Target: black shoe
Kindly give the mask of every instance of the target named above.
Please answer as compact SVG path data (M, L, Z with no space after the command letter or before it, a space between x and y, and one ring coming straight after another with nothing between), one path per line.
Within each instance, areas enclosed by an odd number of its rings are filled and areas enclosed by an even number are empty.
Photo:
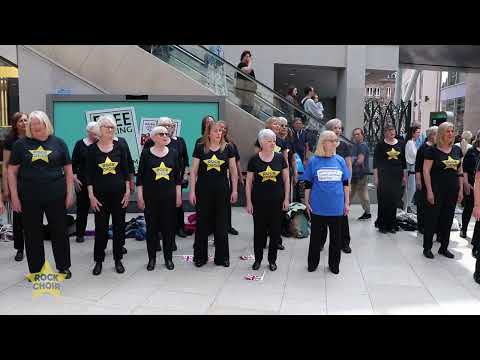
M24 256L23 251L19 250L18 250L16 255L14 259L16 260L14 261L22 261Z
M446 257L452 259L454 258L454 254L453 254L447 249L444 250L440 249L439 249L438 253L445 256Z
M480 273L476 272L475 272L473 276L474 280L476 283L480 284Z
M256 260L252 266L253 271L254 270L258 270L260 268L261 264L261 262L257 261Z
M96 262L95 266L92 272L94 276L95 275L96 276L100 274L102 270L102 262Z
M363 215L358 218L358 220L366 220L371 219L371 214L364 213Z
M196 267L201 267L207 263L203 261L195 261L194 263Z
M185 229L181 228L177 231L177 236L178 236L182 238L186 238L187 236L187 235L184 230Z
M397 225L396 224L393 228L396 232L400 231L400 227Z
M467 232L462 230L461 230L459 235L460 237L465 239L466 237L467 239Z
M393 228L387 231L390 233L395 234L397 231L395 228Z
M59 273L64 274L65 274L65 279L70 279L72 276L72 274L70 270L68 269L63 269L65 270L60 270Z
M173 270L174 268L174 264L172 260L166 260L166 263L165 264L167 269L169 270Z
M472 250L472 255L474 258L478 258L479 254L480 253L478 248L477 247L473 247Z
M277 247L278 250L285 250L285 248L282 244L278 244Z
M155 267L156 263L156 259L154 258L150 258L147 266L147 271L153 271Z
M423 236L424 232L424 229L422 228L418 228L418 230L417 230L419 234L422 234Z
M350 246L347 245L342 249L344 253L350 254L352 251L350 247Z
M82 236L77 236L76 238L76 242L79 243L83 243L84 241L84 237Z
M434 257L434 256L431 250L424 250L423 253L426 258L433 259Z
M379 232L383 234L387 234L389 232L385 229L379 229Z
M277 265L275 263L271 263L270 262L269 267L271 271L276 271L277 269Z
M227 232L232 235L239 235L239 232L235 229L233 227L229 229L228 228Z
M334 274L339 274L339 268L337 267L329 267L330 271Z
M177 246L175 242L174 242L172 247L172 251L177 251Z
M123 246L121 251L123 255L124 255L128 253L127 249Z
M229 260L225 260L223 264L224 267L229 267L230 265Z
M316 270L317 268L318 267L308 266L308 272L312 272Z
M115 268L116 272L120 274L125 272L125 269L121 261L120 260L116 260L118 261L115 261Z

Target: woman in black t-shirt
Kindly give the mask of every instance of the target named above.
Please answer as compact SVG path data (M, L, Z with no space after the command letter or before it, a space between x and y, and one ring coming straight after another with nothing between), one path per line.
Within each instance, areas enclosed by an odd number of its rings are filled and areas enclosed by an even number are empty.
M140 210L144 210L147 229L147 249L149 260L146 270L151 271L155 269L158 236L158 231L162 234L164 257L167 269L173 270L172 253L175 240L176 218L176 209L182 205L181 188L181 171L177 152L167 147L171 140L167 129L161 125L152 129L150 136L155 145L142 151L137 177L137 204Z
M72 154L72 165L74 177L74 181L76 196L77 215L76 220L76 242L84 242L84 238L90 204L86 180L86 167L88 147L92 144L97 141L98 133L98 127L96 122L89 122L86 127L87 136L84 139L78 140L74 147Z
M20 138L24 138L26 133L26 126L28 119L28 114L21 112L16 112L12 118L12 127L10 132L6 138L4 143L3 156L2 169L3 201L10 202L10 194L8 182L7 168L10 161L13 144ZM13 228L13 233L14 247L17 251L15 258L16 262L23 260L24 246L23 230L21 213L13 212L12 216Z
M406 164L404 146L402 142L395 138L396 132L394 126L386 126L384 132L384 140L378 143L375 148L373 162L374 181L377 188L378 212L376 224L381 233L396 233L396 210L400 202L402 191L402 183L404 187L406 183Z
M477 224L480 223L480 161L478 161L476 167L476 171L474 187L474 198L475 202L473 211L473 215L477 222ZM475 281L479 284L480 284L480 256L477 256L475 271L473 276Z
M234 153L231 145L225 142L221 125L216 123L210 123L206 128L206 134L203 140L194 150L190 175L190 187L189 199L192 205L196 206L197 218L197 225L194 246L194 262L197 267L201 267L208 262L208 237L211 224L214 224L215 260L215 265L229 266L229 252L227 226L227 220L228 202L235 203L238 197L237 190L238 178ZM232 190L230 195L229 183L227 173L228 168L232 184Z
M107 235L110 213L112 217L113 237L113 255L117 273L123 273L125 269L121 261L123 257L122 248L125 242L125 217L130 195L130 179L128 157L124 146L115 140L116 122L112 115L103 115L98 119L99 135L99 141L89 146L87 156L87 182L90 205L95 214L95 233L94 256L95 266L93 270L93 275L99 275L102 270L102 264L105 258L105 250L108 240Z
M425 229L423 242L424 256L431 259L434 257L431 250L433 237L435 230L440 238L441 245L438 253L449 258L454 258L454 256L448 249L451 228L455 211L457 201L461 202L463 198L463 182L460 176L463 176L462 163L462 153L459 147L453 146L454 136L454 127L452 123L446 122L440 125L438 129L436 145L432 146L425 150L424 157L423 173L427 195L427 199L425 211Z
M73 175L69 151L64 141L52 135L53 129L47 115L41 111L34 111L29 116L26 131L26 137L18 140L13 144L12 153L8 170L9 184L13 211L22 214L26 253L30 273L40 272L45 262L42 227L44 213L47 218L50 232L53 252L57 269L68 279L71 277L70 247L67 232L66 209L72 206L73 200Z
M252 267L255 271L259 269L263 256L263 249L266 244L268 232L270 238L268 258L270 270L275 271L277 267L276 263L278 246L277 242L280 237L281 229L282 210L287 211L289 204L289 191L290 187L289 180L288 166L282 155L274 152L276 136L273 131L267 129L259 131L258 140L262 148L260 152L252 157L248 163L246 188L247 212L253 215L254 223L254 243L255 261Z

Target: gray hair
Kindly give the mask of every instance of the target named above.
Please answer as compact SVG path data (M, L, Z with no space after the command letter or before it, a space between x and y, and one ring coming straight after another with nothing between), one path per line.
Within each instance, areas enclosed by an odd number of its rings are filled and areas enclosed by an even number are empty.
M337 126L343 127L342 126L342 121L340 119L336 118L329 120L325 125L325 129L328 130L332 130Z
M158 120L158 126L162 126L162 124L166 124L168 122L169 124L173 124L173 122L171 118L167 117L160 117Z
M106 114L100 116L97 122L99 128L106 125L113 126L115 129L116 131L117 126L115 118L110 114Z
M430 137L438 132L438 126L433 126L429 127L426 131L426 135L427 139L430 138Z
M271 139L275 141L276 140L276 136L274 132L272 130L268 129L263 129L259 131L258 136L258 141L261 147L261 142L265 139Z
M86 130L87 132L91 131L97 133L98 133L98 126L97 122L93 121L90 121L86 126Z
M159 133L163 132L168 134L168 130L165 127L161 126L157 126L153 128L150 133L150 137L152 138L158 134Z
M284 117L278 117L277 120L279 123L282 123L286 125L288 124L288 120Z

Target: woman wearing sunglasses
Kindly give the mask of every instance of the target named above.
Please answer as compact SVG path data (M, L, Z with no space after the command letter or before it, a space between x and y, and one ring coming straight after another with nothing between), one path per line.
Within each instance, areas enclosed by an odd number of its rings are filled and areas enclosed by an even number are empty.
M150 138L154 141L154 146L143 150L140 158L137 179L137 204L140 210L144 210L147 230L147 250L149 259L147 267L148 272L154 270L156 263L157 235L160 231L162 237L165 263L168 270L173 270L172 251L175 240L176 220L176 208L182 205L181 188L182 178L180 172L179 158L176 150L167 146L171 141L168 130L162 126L157 126L150 132Z

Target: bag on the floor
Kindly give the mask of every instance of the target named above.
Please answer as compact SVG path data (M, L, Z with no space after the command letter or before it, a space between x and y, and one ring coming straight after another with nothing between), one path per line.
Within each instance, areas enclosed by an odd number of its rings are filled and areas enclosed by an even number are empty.
M305 238L309 236L310 232L309 228L309 224L305 205L297 202L292 202L287 210L284 214L282 225L282 235L284 236L298 238Z

